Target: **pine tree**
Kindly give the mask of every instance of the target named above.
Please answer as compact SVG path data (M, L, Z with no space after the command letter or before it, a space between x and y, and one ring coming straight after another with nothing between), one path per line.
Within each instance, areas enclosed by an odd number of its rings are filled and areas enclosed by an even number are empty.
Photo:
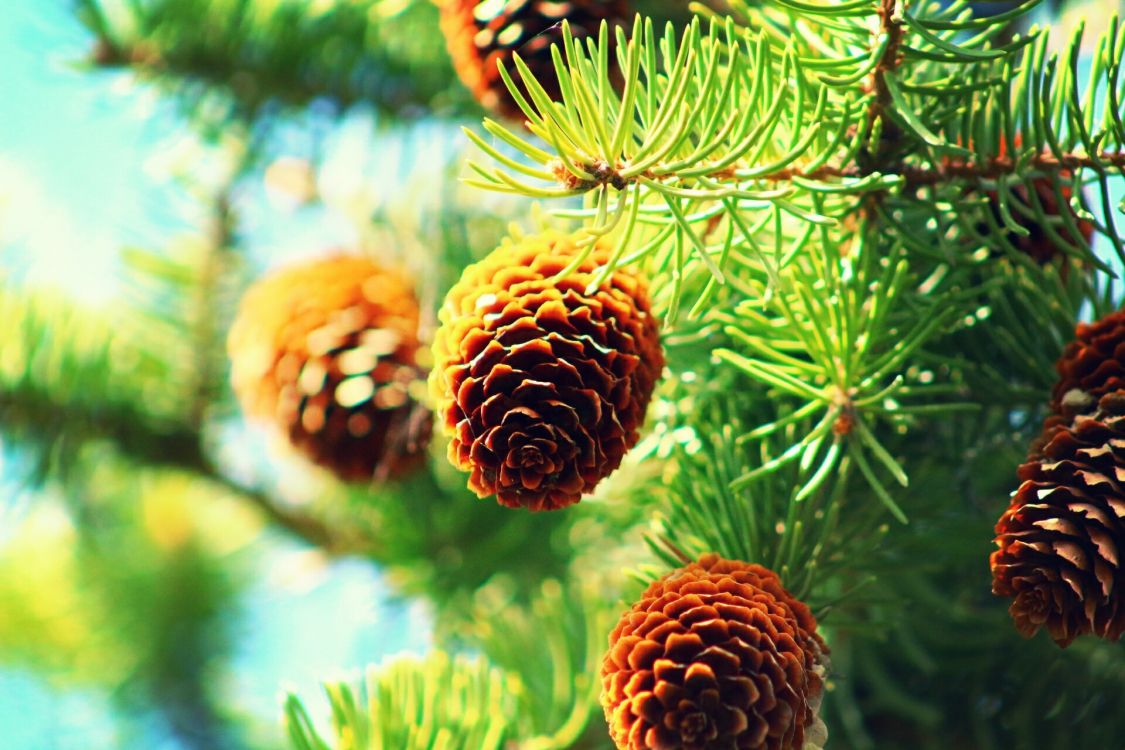
M966 0L725 0L704 4L639 3L633 16L589 30L547 23L553 44L502 45L505 28L490 29L483 55L436 53L453 22L430 0L279 2L228 0L78 0L75 10L91 33L90 72L123 71L177 103L193 132L229 165L217 183L184 182L208 211L191 244L124 254L134 295L110 318L9 285L0 290L0 434L37 461L28 482L61 487L90 544L42 575L43 586L73 587L77 569L89 579L89 618L109 617L124 590L152 609L154 581L183 580L182 604L159 609L184 640L136 626L144 657L113 649L87 673L161 709L187 747L252 747L200 664L230 651L233 635L214 632L213 613L236 600L234 577L207 548L197 519L129 565L97 549L139 542L137 514L178 516L188 499L235 505L328 555L362 557L386 572L401 594L428 602L436 625L433 654L367 666L363 682L328 681L325 696L287 695L283 731L294 750L479 749L1118 747L1125 733L1118 706L1125 667L1125 525L1119 372L1125 372L1117 276L1125 260L1120 192L1125 172L1125 27L1117 16L1064 37L1031 21L1040 0L984 15ZM421 133L429 121L464 123L465 138L443 178L389 207L355 209L361 255L414 281L421 348L403 353L348 301L311 319L296 306L268 311L277 330L298 331L301 362L282 335L268 362L301 400L287 418L346 431L364 403L403 411L387 439L434 434L426 460L409 472L331 472L347 456L318 457L319 471L281 441L270 461L315 470L324 490L312 503L287 504L283 486L224 463L219 427L242 419L229 383L226 339L244 290L266 273L245 255L237 190L266 173L280 128L320 129L366 107L383 132ZM38 626L3 615L29 601L28 587L0 587L0 656L34 661L71 643L63 632L25 643L9 636ZM583 21L619 14L582 3L477 3L510 24L552 19L572 4ZM497 66L479 103L460 81L484 58ZM378 177L408 183L428 147L407 137L405 169ZM392 362L412 374L435 365L429 389L378 369ZM231 338L231 357L252 359L245 336Z

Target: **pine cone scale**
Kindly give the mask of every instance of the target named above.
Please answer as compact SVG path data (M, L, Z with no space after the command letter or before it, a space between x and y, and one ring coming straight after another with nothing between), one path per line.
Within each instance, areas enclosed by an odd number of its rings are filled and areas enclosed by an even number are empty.
M471 469L470 486L481 497L494 494L502 505L548 510L574 503L616 467L635 439L663 360L653 318L641 285L627 285L639 294L621 321L600 319L601 299L619 293L609 284L584 296L572 291L560 292L554 275L578 249L570 237L552 234L530 240L531 248L508 244L467 272L450 293L435 346L436 369L430 387L444 404L443 412L452 441L449 455L459 467ZM577 270L578 286L585 289L597 264L608 256L603 247ZM609 348L622 325L630 334L616 338L625 351Z
M1054 433L1045 442L1041 454L1021 466L1020 476L1025 478L996 526L996 549L991 556L994 594L1013 597L1010 610L1019 632L1028 637L1044 626L1061 647L1083 634L1093 634L1114 641L1125 631L1125 611L1120 602L1120 588L1125 579L1118 551L1125 542L1125 499L1118 478L1121 474L1114 449L1125 437L1125 393L1104 394L1093 414L1075 416L1069 425L1053 426Z
M1052 392L1052 409L1057 412L1072 413L1065 401L1069 394L1076 393L1084 395L1091 407L1102 396L1125 388L1125 311L1116 311L1091 324L1079 324L1076 329L1075 339L1066 346L1056 365L1059 378Z

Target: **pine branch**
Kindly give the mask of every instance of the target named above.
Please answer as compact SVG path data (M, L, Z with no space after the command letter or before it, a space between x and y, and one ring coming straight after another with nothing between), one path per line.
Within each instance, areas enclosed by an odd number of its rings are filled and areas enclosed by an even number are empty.
M81 444L94 440L111 440L144 462L164 464L178 460L194 460L199 454L198 434L185 423L175 388L175 379L164 361L118 337L110 323L48 294L19 294L0 287L0 316L6 323L0 334L0 348L8 365L0 370L0 428L8 435L19 435L28 445L37 447L42 475L53 465L65 470ZM139 391L150 394L143 404L136 396Z
M333 557L358 556L378 556L378 546L376 540L357 533L349 526L338 528L328 524L314 516L291 509L279 503L270 494L252 486L237 481L217 469L212 462L201 456L199 462L178 464L177 468L190 471L209 480L260 510L267 519L299 539Z
M195 463L201 457L198 432L184 424L153 417L148 410L135 403L128 403L99 401L79 395L74 398L65 398L52 391L25 385L14 389L0 388L0 431L10 436L18 436L28 444L42 446L43 461L68 461L74 459L74 451L81 443L92 440L108 440L138 461L159 466L176 466Z
M279 108L301 108L318 99L330 100L342 110L361 103L373 104L388 116L428 106L436 97L450 91L452 104L472 107L454 84L451 67L441 55L434 57L431 45L417 43L428 35L418 33L436 24L436 9L428 2L412 2L394 7L346 2L319 3L315 8L303 3L250 3L215 0L143 0L122 6L102 0L78 0L79 16L96 37L90 62L104 69L129 69L140 77L159 81L181 96L189 109L203 114L200 104L219 92L228 98L238 117L252 120Z
M1106 168L1125 169L1125 151L1103 151L1094 156L1077 153L1057 154L1044 150L1025 159L1014 159L1004 156L996 156L979 163L951 161L934 168L904 166L901 171L907 187L917 187L964 179L995 179L1009 175L1025 175L1029 172L1039 172L1051 175L1083 169L1102 169Z
M555 213L584 220L589 242L614 231L640 248L610 262L648 260L670 245L685 249L659 261L678 285L701 264L712 276L694 310L721 285L741 280L731 240L713 240L721 220L738 212L747 226L759 226L772 208L801 237L800 221L827 227L874 208L889 195L912 201L918 188L955 185L924 200L956 202L968 227L984 201L958 183L997 180L1024 169L1041 173L1064 204L1074 182L1097 185L1104 223L1098 226L1121 255L1125 249L1108 207L1108 177L1120 176L1125 132L1113 107L1119 96L1122 48L1116 24L1101 39L1085 100L1080 102L1074 78L1076 40L1062 59L1045 61L1045 36L1029 36L995 49L988 46L1003 24L1035 6L1028 1L992 19L976 19L961 2L942 12L931 4L911 8L886 0L870 20L861 6L800 6L799 11L823 15L844 38L869 33L862 24L874 19L881 30L863 55L834 57L836 36L816 37L798 23L797 5L780 1L760 11L731 0L758 22L749 32L713 15L707 32L695 21L677 42L669 29L658 39L649 21L638 20L628 38L619 30L616 56L626 84L617 92L597 61L606 36L585 50L564 33L565 53L555 61L563 92L562 102L550 102L526 65L516 59L516 69L529 95L525 98L509 75L507 82L527 116L529 130L551 146L548 151L488 120L484 128L503 145L468 134L500 167L491 170L474 164L470 185L548 199L584 194L586 208ZM1052 220L1034 200L1023 210L1072 254L1083 254L1073 219ZM1010 180L996 191L1002 227L1017 234L1026 233L1013 217ZM780 17L792 26L793 40L783 51L772 46ZM960 98L942 96L944 85L964 79L964 95L975 99L967 109ZM683 295L678 286L666 315L674 320ZM1037 155L1011 157L1021 139ZM1094 93L1103 100L1098 124ZM528 183L527 176L549 183L546 187ZM930 254L950 257L951 246ZM866 150L869 137L877 138L871 154ZM865 75L871 82L864 87L854 85ZM903 238L913 252L919 243ZM998 232L990 242L1004 245ZM975 196L976 206L961 210Z
M877 549L886 528L878 529L883 510L876 503L855 504L845 508L842 499L850 473L842 436L832 436L807 453L811 456L768 472L752 484L740 480L746 465L745 437L754 423L745 423L743 415L752 419L761 408L741 393L738 382L719 371L712 373L710 389L683 389L668 396L668 427L692 424L692 442L675 446L672 476L663 475L651 491L665 498L647 541L656 554L673 568L710 551L729 559L758 561L779 573L790 592L819 607L835 596L824 584L846 570L857 579L865 575L871 549ZM777 455L783 439L775 433L774 444L761 453Z
M203 259L199 264L198 282L192 286L192 320L191 340L192 360L195 364L189 400L189 418L193 424L202 429L209 408L216 400L217 383L221 381L225 356L223 344L225 327L221 307L218 303L222 298L221 289L230 279L230 273L236 250L236 230L238 218L233 210L231 202L231 183L221 189L212 201Z
M25 297L0 291L0 311L7 323L0 345L8 360L21 366L0 371L0 432L36 450L40 480L53 471L66 473L88 442L108 442L132 461L146 465L178 469L209 478L262 510L266 516L297 536L333 554L372 554L374 540L353 538L312 517L280 506L269 495L236 483L217 470L203 448L203 414L211 400L180 399L176 369L142 347L120 335L120 328L53 298ZM138 400L137 393L162 394L166 399ZM163 353L177 360L178 349L165 346ZM202 382L209 391L215 385L211 373Z
M512 727L520 737L519 750L568 750L585 745L581 740L589 734L604 736L604 724L592 716L601 713L598 698L600 690L599 669L604 654L605 636L612 627L615 613L605 583L590 578L564 583L551 579L541 582L528 604L522 606L497 585L483 587L476 593L473 619L466 634L470 644L480 648L495 666L509 674L517 685Z
M840 179L858 179L874 175L903 177L901 184L904 190L962 180L993 179L1008 175L1025 174L1028 169L1049 174L1086 168L1104 168L1125 169L1125 151L1104 151L1093 157L1080 153L1055 154L1049 151L1045 151L1019 161L1005 156L994 156L983 162L974 162L951 160L932 168L905 164L887 166L881 169L855 164L844 166L827 164L808 171L797 168L785 168L763 174L755 179L767 182L788 182L803 180L828 183ZM629 178L604 163L578 163L579 167L591 175L589 179L577 180L558 162L552 165L560 184L576 192L585 192L608 187L621 191L644 180L660 182L669 180L672 176L651 171ZM707 174L707 178L717 183L741 181L735 168L727 167Z
M30 388L0 391L0 432L42 445L44 460L61 459L60 447L68 460L76 460L81 444L91 441L107 441L132 461L147 465L182 470L208 479L258 508L272 521L297 537L333 555L372 554L375 542L345 534L312 517L283 507L266 493L237 482L219 471L204 454L200 431L190 422L177 423L154 419L137 404L111 404L83 398L60 401L51 393Z

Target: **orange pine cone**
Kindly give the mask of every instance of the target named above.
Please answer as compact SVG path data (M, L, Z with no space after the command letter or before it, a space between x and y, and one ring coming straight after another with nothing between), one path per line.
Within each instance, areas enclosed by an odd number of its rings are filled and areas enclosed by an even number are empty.
M1059 378L1052 392L1052 410L1060 412L1081 412L1084 408L1092 409L1102 395L1125 388L1125 310L1118 310L1093 323L1081 323L1077 325L1074 340L1067 345L1056 364L1056 368Z
M560 101L561 95L550 51L552 45L563 46L562 20L567 20L577 43L589 36L597 37L603 19L610 24L610 40L614 38L613 27L624 23L629 8L626 0L438 0L441 10L441 26L456 70L464 83L484 106L508 118L521 120L524 116L500 76L497 66L502 61L515 83L520 84L521 79L512 62L513 53L518 53L553 101ZM529 103L530 99L521 83L521 92Z
M613 739L620 750L737 748L741 750L796 750L823 745L827 733L817 714L823 688L827 647L816 632L817 624L808 607L786 592L775 573L758 565L726 560L711 553L651 584L610 634L609 649L603 661L601 700Z
M470 471L469 487L482 497L495 494L501 505L551 511L575 503L618 467L624 455L634 445L664 360L645 282L631 270L617 269L592 293L586 291L596 269L608 261L610 249L604 241L568 277L555 278L578 253L574 238L556 231L504 243L484 260L468 267L450 292L440 313L441 325L434 342L434 369L429 380L441 420L451 438L449 457L454 466Z
M360 257L342 255L288 267L262 278L246 292L228 338L233 387L246 413L278 424L298 450L347 481L397 477L420 463L430 434L430 417L412 398L424 376L417 363L419 308L406 278Z

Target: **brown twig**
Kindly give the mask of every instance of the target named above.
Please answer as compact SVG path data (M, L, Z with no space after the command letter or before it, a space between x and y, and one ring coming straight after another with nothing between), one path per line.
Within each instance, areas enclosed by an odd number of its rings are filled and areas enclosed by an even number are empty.
M902 60L900 52L903 38L903 27L900 20L896 18L898 10L898 0L881 0L879 12L880 31L887 35L888 42L872 73L871 89L875 94L868 111L868 121L866 131L869 133L876 120L883 119L887 108L891 101L891 95L885 76L896 69Z
M906 188L937 184L958 180L993 179L1016 172L1017 162L1007 157L995 157L983 163L951 161L935 168L920 167L907 165L889 165L880 170L872 167L824 165L808 172L795 168L784 168L755 179L769 182L785 182L797 178L821 181L844 178L860 178L876 173L904 176ZM1069 153L1057 155L1047 150L1032 157L1027 164L1036 169L1048 172L1056 172L1106 165L1125 170L1125 152L1103 152L1094 157ZM583 181L577 185L569 185L573 189L594 189L606 184L623 187L636 182L635 178L627 180L614 170L603 168L598 171L598 179ZM739 181L737 170L729 167L709 174L708 179L719 181ZM664 178L646 174L647 179L659 180Z
M889 167L881 172L890 175L898 174L904 177L907 188L938 184L958 180L981 179L993 179L1016 172L1017 162L1007 157L996 157L982 163L952 161L935 168L909 166ZM1033 168L1048 172L1057 172L1106 165L1125 169L1125 152L1105 152L1093 157L1076 154L1056 155L1050 152L1043 152L1032 157L1027 164ZM797 177L814 180L824 180L834 178L860 178L876 172L870 169L865 170L856 165L845 167L826 165L808 173L797 169L785 169L766 175L760 179L771 181L787 181Z
M992 179L1014 173L1017 165L1015 161L1007 157L996 157L984 163L958 162L950 162L935 169L912 167L904 167L901 171L909 186L931 185L956 179ZM1125 168L1125 152L1106 152L1098 154L1097 158L1075 154L1056 155L1050 152L1042 152L1032 157L1027 164L1034 168L1047 172L1071 171L1076 169L1107 165L1120 169Z

